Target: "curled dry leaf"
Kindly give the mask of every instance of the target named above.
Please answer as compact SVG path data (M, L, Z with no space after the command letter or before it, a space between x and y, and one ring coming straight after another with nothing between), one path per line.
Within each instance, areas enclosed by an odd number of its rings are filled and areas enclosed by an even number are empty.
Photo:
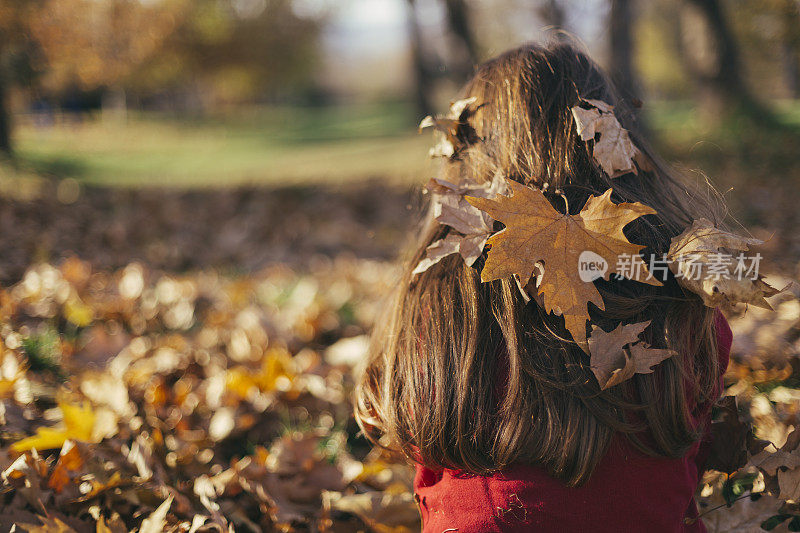
M775 476L779 469L786 469L793 470L800 467L800 431L794 430L787 438L786 443L780 448L774 451L770 451L766 448L751 458L750 463L762 471L766 475Z
M411 274L416 275L425 271L445 257L455 253L460 253L466 263L471 266L481 255L487 240L493 231L493 219L486 213L473 206L465 199L465 195L486 198L491 198L507 193L507 181L503 175L498 172L492 180L483 184L456 185L441 179L433 179L428 188L436 193L433 202L434 217L439 223L449 226L461 234L452 233L428 247L425 256Z
M464 146L468 143L475 142L478 138L474 131L466 123L466 119L476 110L471 107L478 99L474 96L469 98L459 100L452 103L448 115L443 117L426 116L419 124L419 132L432 127L440 136L440 140L429 152L430 157L452 157Z
M338 492L327 491L322 494L323 506L327 513L342 512L356 515L374 531L390 533L408 533L420 530L420 517L418 507L411 494L404 492L399 493L385 492L370 492L359 494L344 495Z
M605 332L602 328L594 327L588 340L589 349L591 356L591 368L602 389L606 389L616 385L632 377L637 373L644 374L654 372L652 367L675 354L673 350L652 348L649 344L639 339L639 335L649 326L650 321L631 324L621 324L610 332Z
M565 326L582 349L587 352L586 323L589 318L588 307L589 302L604 310L602 298L592 282L583 282L579 272L580 255L590 251L609 265L616 265L620 256L630 256L634 267L627 272L635 281L656 285L661 283L651 277L639 254L643 246L631 244L623 234L623 228L630 222L643 215L656 213L653 209L640 203L628 203L614 204L611 200L611 188L599 197L591 196L577 216L556 211L541 191L510 181L509 185L513 193L510 197L501 196L493 200L481 198L468 198L469 202L505 225L505 229L493 235L488 241L491 246L481 277L483 282L518 275L522 286L527 285L538 262L544 263L544 270L536 292L542 295L545 311L559 312L564 316ZM608 281L611 273L607 267L601 276Z
M673 239L667 255L669 266L680 284L686 289L699 295L707 307L729 307L739 303L750 304L768 309L772 309L766 298L781 292L766 283L755 267L754 273L747 272L754 263L746 261L747 257L741 254L735 258L731 250L742 252L747 251L752 246L763 244L761 240L741 236L719 229L709 220L702 218L693 222L692 226Z
M139 533L159 533L163 532L166 521L167 514L173 501L173 496L169 496L155 511L142 521Z
M636 147L630 139L628 131L622 127L613 112L613 106L599 100L586 99L582 100L591 105L592 109L586 109L578 105L571 107L578 133L583 141L594 141L592 152L593 156L602 169L613 178L632 172L639 173L633 161L640 162L644 170L650 168L650 163ZM598 133L600 139L594 139Z

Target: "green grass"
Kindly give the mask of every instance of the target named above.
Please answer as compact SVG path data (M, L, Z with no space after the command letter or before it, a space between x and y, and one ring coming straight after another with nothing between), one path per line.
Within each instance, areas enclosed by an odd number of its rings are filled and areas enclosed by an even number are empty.
M38 128L22 116L16 132L18 162L15 171L0 166L0 192L35 177L73 178L87 185L126 187L164 186L185 188L254 185L273 187L289 185L343 184L375 177L396 186L420 183L434 172L436 165L427 158L427 148L434 142L430 134L417 135L415 128L417 117L412 107L402 102L317 108L283 107L255 107L208 118L189 120L162 115L130 113L127 122L104 122L97 117L78 124L63 120L51 128ZM746 179L753 179L752 172L761 173L764 179L787 173L796 176L800 163L797 156L797 137L783 132L752 131L746 121L735 118L717 127L704 126L689 102L648 102L646 116L666 157L718 174L729 174L732 163L747 171ZM774 106L782 122L800 132L800 102L778 102ZM729 185L739 185L732 176Z
M66 121L50 128L38 128L30 123L21 123L16 132L19 167L23 172L60 178L74 178L86 184L127 187L152 186L190 187L222 187L250 184L273 186L321 183L343 183L371 178L384 178L401 184L421 181L434 167L425 157L432 137L415 133L413 110L406 106L385 104L323 108L258 108L241 111L227 117L198 120L180 120L162 116L131 114L125 123L110 123L97 119L71 124Z

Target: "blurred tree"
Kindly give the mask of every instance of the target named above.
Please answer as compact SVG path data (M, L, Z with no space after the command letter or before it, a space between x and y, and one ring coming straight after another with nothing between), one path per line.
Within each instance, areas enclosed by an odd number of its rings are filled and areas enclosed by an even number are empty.
M232 103L279 95L291 98L303 89L313 85L319 53L319 34L323 20L302 17L293 12L291 0L193 0L190 8L175 30L165 42L159 55L151 59L135 81L135 87L142 92L150 92L169 87L182 88L190 87L201 88L207 99Z
M463 81L472 75L474 67L479 61L478 47L473 29L470 23L471 19L469 8L465 0L444 0L449 28L459 46L456 51L453 72Z
M107 0L100 2L89 0L44 0L42 9L30 17L29 24L31 36L38 44L47 60L41 82L46 91L56 93L68 87L76 87L85 91L104 88L105 103L118 110L125 107L124 91L126 82L133 73L150 58L159 53L163 42L173 31L189 5L187 0L162 0L158 2L142 2L138 0Z
M632 28L633 23L632 2L628 0L611 0L609 15L609 70L612 77L623 98L630 100L638 99L638 86L634 72L633 61L633 51Z
M544 0L536 6L536 12L538 16L547 27L552 30L556 40L564 40L565 36L563 32L566 28L566 18L563 5L557 0Z
M630 0L611 0L609 14L609 68L610 74L621 96L628 104L630 109L636 110L641 107L640 88L633 61L634 54L633 27L635 22L634 3ZM635 114L640 129L646 129L641 113Z
M800 3L795 0L780 0L782 26L781 31L782 61L785 81L787 88L788 95L793 98L800 98Z
M27 81L32 75L30 65L32 58L35 54L34 46L29 37L29 29L28 22L31 16L41 10L41 2L37 0L3 0L0 4L0 155L11 156L13 152L11 132L12 128L9 106L9 90L15 83Z
M417 11L417 5L415 0L407 0L407 20L415 80L415 98L418 113L422 116L433 114L432 92L434 81L433 71L424 44Z
M0 66L0 155L10 156L12 152L10 132L10 115L8 108L6 89L8 82L5 74L5 70ZM2 48L0 50L0 57L3 53Z
M774 122L772 114L756 100L746 86L743 76L740 55L735 36L729 26L719 0L683 0L680 19L681 29L679 44L681 57L696 86L700 104L706 118L715 121L733 113L742 113L757 122L770 123Z

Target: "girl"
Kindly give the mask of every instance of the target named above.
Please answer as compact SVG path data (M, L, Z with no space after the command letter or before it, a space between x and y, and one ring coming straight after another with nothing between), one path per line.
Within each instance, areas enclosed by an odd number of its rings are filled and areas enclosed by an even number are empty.
M356 390L356 418L370 439L400 450L417 464L414 488L425 532L548 531L653 532L704 531L693 498L707 447L710 409L721 393L721 375L727 365L731 334L723 316L681 287L671 272L655 283L650 276L605 276L582 283L566 267L536 255L548 242L534 243L510 254L502 238L480 239L480 220L489 220L489 230L517 231L510 220L524 211L535 222L538 211L569 226L571 220L588 220L590 203L637 211L621 237L643 249L641 257L661 257L675 238L700 218L717 219L710 203L675 180L635 131L631 115L597 66L584 54L565 44L550 47L526 46L506 53L480 66L448 119L426 121L446 133L436 152L446 157L437 183L438 199L386 314L374 332L372 351ZM602 335L629 324L640 326L626 344L617 338L617 349L602 351ZM580 286L590 294L573 309L553 304L562 289ZM635 344L662 362L640 368L631 362ZM474 215L477 208L493 216L464 224L447 218L450 214ZM604 156L603 135L618 137L612 159ZM603 375L595 359L603 355L617 360ZM553 233L552 238L568 247L577 235ZM531 265L503 273L503 264L523 264L527 257ZM548 200L537 207L523 202L529 196ZM508 198L516 198L515 210L497 207ZM566 274L550 285L547 271Z

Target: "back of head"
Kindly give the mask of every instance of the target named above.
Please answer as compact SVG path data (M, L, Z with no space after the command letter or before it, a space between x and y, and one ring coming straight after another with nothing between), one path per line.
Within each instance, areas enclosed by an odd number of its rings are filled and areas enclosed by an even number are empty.
M427 247L453 231L429 217L386 313L374 331L372 351L356 392L358 421L371 438L383 433L391 444L427 466L456 468L476 473L492 472L519 461L539 464L569 484L585 483L616 431L625 435L645 453L680 457L698 436L688 417L691 406L708 398L718 377L711 312L696 296L684 294L672 276L659 287L622 279L594 281L605 302L604 311L590 305L591 322L608 330L621 323L652 321L644 339L653 347L674 349L678 354L658 366L653 374L638 374L623 385L601 391L589 367L588 357L565 329L564 319L525 299L512 277L481 283L480 274L487 253L469 267L455 253L416 276L411 272L424 256ZM474 108L455 134L453 153L442 165L440 178L452 183L468 185L489 182L497 175L549 192L550 204L577 214L589 197L613 188L612 201L641 202L657 212L640 218L625 227L629 242L645 245L644 256L666 252L672 239L699 217L716 218L709 203L674 177L637 132L632 113L617 99L614 89L597 65L585 54L566 44L547 47L530 45L510 51L480 66L461 96L474 99ZM614 113L648 163L637 172L612 178L600 168L576 129L571 109L588 100L599 100L614 106Z

